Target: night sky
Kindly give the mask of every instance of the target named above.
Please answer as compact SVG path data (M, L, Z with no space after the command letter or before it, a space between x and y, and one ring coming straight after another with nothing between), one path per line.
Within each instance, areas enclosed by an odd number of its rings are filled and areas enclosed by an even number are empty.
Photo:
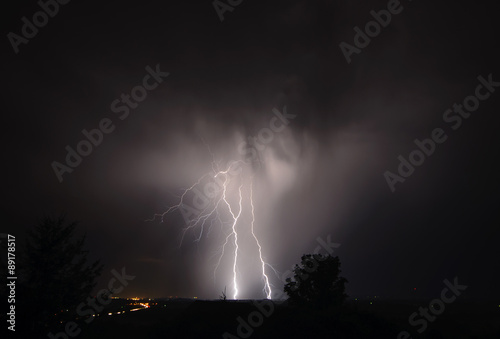
M79 234L86 234L90 258L99 258L106 266L95 290L105 287L112 269L125 270L136 277L120 296L218 298L225 286L232 290L231 255L223 257L214 282L213 270L229 225L215 225L210 232L188 231L179 247L185 222L179 209L164 216L164 220L145 221L179 203L179 196L212 168L212 159L223 168L229 161L245 159L239 146L272 125L283 126L259 152L259 166L248 165L242 179L246 184L254 177L255 227L265 260L281 273L291 268L304 253L312 253L318 245L318 238L340 244L333 253L340 257L349 295L395 298L434 297L443 289L443 280L456 278L468 287L462 298L483 299L500 298L498 203L500 82L498 16L494 3L412 1L402 0L391 21L362 48L346 57L339 45L343 42L355 47L355 26L365 32L365 24L375 19L369 11L387 10L389 1L291 0L268 1L246 0L219 15L211 1L72 1L63 5L33 37L13 48L8 33L22 35L23 16L31 20L40 7L36 1L17 1L2 9L3 45L3 214L2 231L17 236L21 245L25 232L44 216L66 213L68 220L79 220ZM246 211L238 225L242 249L238 271L241 298L262 298L262 283L254 259L255 247L248 233L249 216ZM431 138L437 128L447 137L408 177L389 188L386 170L398 176L399 155L408 160L411 152L419 149L414 141ZM67 145L73 149L86 138L82 131L97 129L102 121L107 126L101 142L59 181L52 162L66 165ZM479 108L471 113L446 112L476 93L481 78L494 84L480 88ZM127 109L121 98L138 85L152 89L134 92L145 99ZM273 291L282 290L283 280L268 269ZM292 117L286 125L274 118L285 111ZM236 209L237 188L227 197ZM247 185L242 196L249 198ZM230 240L227 251L234 251Z

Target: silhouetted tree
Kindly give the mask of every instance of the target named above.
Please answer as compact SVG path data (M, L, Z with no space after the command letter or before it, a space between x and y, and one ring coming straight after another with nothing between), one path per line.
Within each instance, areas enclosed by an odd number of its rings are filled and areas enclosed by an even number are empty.
M66 223L64 214L57 218L46 217L37 224L32 230L28 231L22 266L22 274L21 287L24 293L23 300L28 303L31 311L27 314L32 330L44 332L48 328L52 328L56 324L74 314L77 305L86 300L96 283L96 279L100 274L103 267L98 260L92 263L88 263L88 251L84 249L85 237L75 237L76 222ZM67 309L70 313L65 313Z
M224 292L223 290L221 297L220 295L220 300L226 301L226 285L224 290Z
M314 255L308 254L302 256L300 265L296 265L293 271L294 275L293 279L288 278L284 288L285 293L287 293L291 302L300 305L309 305L323 309L331 306L336 307L340 306L346 299L345 288L346 279L339 276L341 271L339 258L328 255L326 256L316 254Z

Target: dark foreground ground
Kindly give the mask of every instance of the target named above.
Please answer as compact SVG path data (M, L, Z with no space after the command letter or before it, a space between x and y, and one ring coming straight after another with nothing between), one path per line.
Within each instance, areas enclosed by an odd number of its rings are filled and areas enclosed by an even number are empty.
M284 303L267 304L261 310L251 301L204 301L182 300L163 300L150 303L151 308L118 314L126 305L114 300L101 315L88 324L80 319L79 324L81 331L75 338L88 339L105 338L244 338L397 338L400 331L407 331L415 338L500 338L500 306L492 303L454 303L447 305L444 311L431 322L427 322L428 327L421 334L416 331L420 326L411 326L407 318L421 306L428 307L425 302L401 302L374 300L349 300L341 312L308 310L292 307Z

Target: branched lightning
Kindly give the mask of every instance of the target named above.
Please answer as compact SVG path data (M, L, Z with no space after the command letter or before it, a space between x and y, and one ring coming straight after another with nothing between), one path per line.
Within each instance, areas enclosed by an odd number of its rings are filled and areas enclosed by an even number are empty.
M230 209L231 215L233 216L234 220L233 224L232 229L234 236L234 241L235 247L234 254L233 275L234 295L234 299L237 299L238 290L237 281L237 266L238 248L239 250L238 243L238 234L236 230L236 225L241 214L242 208L242 198L241 189L243 185L242 184L239 188L239 211L237 216L235 217L232 211L231 210L229 203L228 204L224 197L224 199L228 205Z
M186 221L186 225L182 230L180 242L179 246L181 246L188 231L196 231L195 241L200 242L204 233L210 234L214 225L219 223L225 235L224 241L219 250L220 254L214 269L213 275L215 284L216 278L216 273L221 263L222 259L227 252L226 248L230 243L234 244L232 267L233 298L236 299L239 293L237 274L239 272L238 261L238 257L240 249L238 230L240 227L240 217L244 210L243 190L246 184L249 188L245 189L249 194L249 205L248 211L251 215L251 221L249 227L258 249L258 260L260 260L262 274L262 278L264 285L263 292L267 299L271 299L272 295L272 290L268 275L266 273L266 266L269 266L273 271L277 272L270 264L264 261L263 256L263 249L254 229L255 219L255 208L253 198L253 175L246 183L241 172L237 175L233 175L229 172L235 164L244 164L242 160L234 162L223 171L219 170L219 166L209 146L205 143L212 157L212 171L202 176L191 186L183 191L177 204L168 208L165 212L153 215L155 216L147 221L153 221L159 218L162 223L168 214L180 210L185 217L184 211L190 206L185 201L189 193L193 191L206 179L214 180L220 185L214 193L215 198L200 210L196 210L195 216ZM232 206L228 196L230 186L236 179L238 183L238 209ZM228 224L232 225L225 233L224 230ZM205 227L209 227L207 233ZM190 211L195 210L190 207ZM227 216L231 220L226 220ZM195 213L190 212L190 215Z
M210 174L205 174L205 175L199 178L199 180L190 187L184 190L183 194L181 195L179 203L175 205L168 208L165 212L158 214L154 214L153 218L145 220L148 221L152 221L156 220L157 217L160 217L160 222L164 222L164 217L171 212L172 212L182 207L183 202L184 204L184 199L187 194L195 188L195 186L199 185L202 180Z
M271 299L272 295L271 287L270 287L269 283L269 279L265 272L265 268L266 264L262 257L262 248L258 239L254 231L254 224L255 218L253 198L253 177L252 180L250 184L250 194L251 212L252 216L251 225L251 232L255 240L258 247L259 254L259 258L261 262L262 268L262 274L265 281L264 292L267 296L267 299Z

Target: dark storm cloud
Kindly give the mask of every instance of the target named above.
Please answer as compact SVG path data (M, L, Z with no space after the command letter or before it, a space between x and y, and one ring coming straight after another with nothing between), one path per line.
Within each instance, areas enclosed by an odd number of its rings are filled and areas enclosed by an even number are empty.
M281 270L286 270L305 252L313 251L316 237L331 234L342 246L339 250L354 293L379 293L404 295L405 287L417 279L432 280L432 274L426 275L426 265L445 277L450 264L450 274L471 277L480 269L467 267L461 274L451 257L463 258L458 244L466 240L473 214L462 217L448 211L469 205L466 192L488 201L489 190L475 188L479 173L495 173L489 162L480 165L482 159L491 157L484 147L493 143L496 98L490 99L473 119L411 177L396 195L392 195L381 173L397 166L397 155L411 152L414 138L425 138L440 124L443 111L472 91L478 75L496 74L498 50L487 8L440 4L420 1L402 2L405 9L348 64L338 45L343 41L352 43L355 25L361 27L372 18L369 11L387 8L387 2L304 1L244 2L221 23L209 1L168 4L69 4L17 55L11 52L3 66L7 79L8 113L4 124L10 128L4 136L5 157L17 165L7 169L7 187L12 197L9 217L12 227L25 228L42 213L66 210L70 217L80 220L89 237L91 251L111 268L125 267L137 278L126 293L161 295L200 295L216 297L210 285L211 269L204 259L216 241L194 244L191 239L177 250L180 229L185 225L181 215L172 214L164 224L143 221L177 202L176 196L212 168L205 141L222 163L242 157L236 146L269 125L273 108L286 109L297 117L268 145L259 196L264 248L273 248L267 256ZM103 118L112 119L116 129L59 184L49 163L65 160L65 145L75 146L83 137L81 130L96 128ZM112 102L142 82L147 65L171 73L123 122L110 109ZM29 4L14 14L5 32L20 28L19 18L34 11ZM391 283L377 277L369 288L362 281L379 269L392 277ZM488 264L490 254L476 249L469 254ZM487 226L478 234L488 234ZM448 234L455 240L448 244Z

